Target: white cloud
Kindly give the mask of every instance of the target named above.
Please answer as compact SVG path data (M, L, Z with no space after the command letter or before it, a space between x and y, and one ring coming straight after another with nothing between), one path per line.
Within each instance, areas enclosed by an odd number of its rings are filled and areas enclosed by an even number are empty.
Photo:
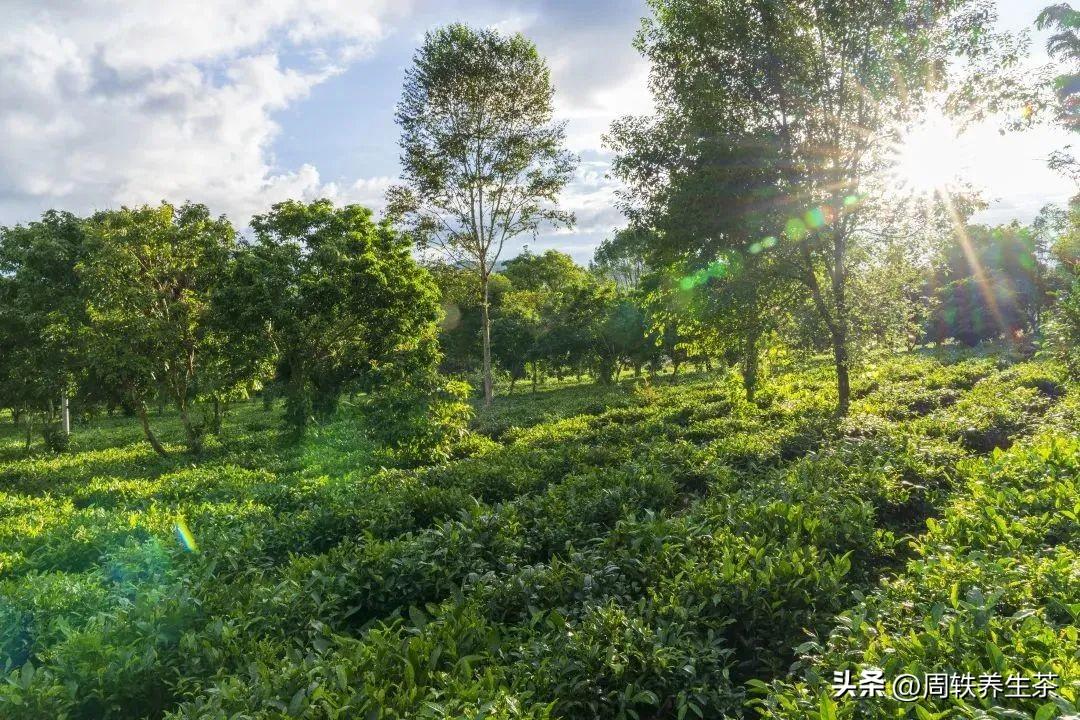
M573 229L558 229L551 235L609 235L618 227L626 223L615 205L615 194L620 184L606 174L610 163L607 158L583 161L578 167L573 179L564 190L560 201L561 207L574 213L576 221Z
M52 206L86 214L96 209L163 200L205 202L213 212L226 212L239 226L280 199L325 197L382 209L385 189L395 181L385 167L374 177L326 181L313 163L281 168L271 150L281 131L276 115L306 98L313 89L367 54L394 29L407 31L412 24L451 21L445 7L422 0L184 0L164 4L148 0L101 0L77 4L62 0L7 0L0 35L0 225L26 221ZM613 0L606 8L546 2L539 6L508 3L492 10L502 30L521 30L536 38L552 65L557 89L557 116L568 121L568 147L589 157L564 194L565 207L578 215L577 230L559 236L572 243L570 235L606 235L623 221L613 206L615 182L605 176L611 156L600 152L600 138L615 116L650 110L644 63L629 44L640 10ZM594 62L598 53L614 62L609 67Z
M305 97L313 87L337 73L386 34L385 20L405 10L402 2L337 0L248 0L168 3L102 1L94 3L25 0L7 5L0 35L0 224L24 220L51 206L86 212L103 206L186 199L207 203L214 212L228 212L238 223L284 197L312 197L335 188L321 184L318 171L310 164L290 171L276 168L270 149L279 129L272 114Z
M323 187L323 195L337 202L353 204L359 204L372 209L377 213L381 212L385 206L385 193L390 186L396 183L398 179L387 176L379 176L368 178L361 178L343 188L334 183L330 183Z

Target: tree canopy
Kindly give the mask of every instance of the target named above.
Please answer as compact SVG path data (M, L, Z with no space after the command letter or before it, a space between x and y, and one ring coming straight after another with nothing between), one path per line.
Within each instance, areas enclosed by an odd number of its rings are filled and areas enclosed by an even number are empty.
M454 263L475 270L481 303L484 401L490 403L492 393L488 281L507 241L523 233L534 234L543 225L572 225L573 215L558 209L558 195L572 175L575 160L564 148L564 123L553 122L553 90L548 67L532 43L520 34L506 36L492 29L476 30L458 23L428 33L407 73L396 117L401 129L402 184L388 191L389 213L420 247L435 247Z

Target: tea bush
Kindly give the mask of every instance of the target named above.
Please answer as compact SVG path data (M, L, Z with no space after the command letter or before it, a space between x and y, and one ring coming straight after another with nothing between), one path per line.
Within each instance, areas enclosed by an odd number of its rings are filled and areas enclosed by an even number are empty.
M764 716L779 718L820 718L826 706L835 717L894 718L912 709L919 717L1006 718L1010 717L1071 718L1080 708L1080 552L1080 439L1051 432L1006 452L996 451L991 457L962 463L964 484L939 521L929 520L927 534L917 545L917 556L901 573L839 617L836 627L821 641L808 643L795 672L805 678L802 682L761 687L758 702ZM977 698L925 699L913 704L874 698L832 705L825 683L833 671L854 667L882 667L889 678L901 673L953 673L1019 675L1032 679L1039 673L1054 673L1058 690L1045 698Z
M892 671L1008 667L1027 674L1053 669L1068 683L1077 681L1078 568L1078 395L1055 364L952 348L870 360L856 380L852 413L840 423L832 417L831 378L825 361L774 374L749 404L736 377L725 374L658 379L642 391L627 383L604 389L575 386L516 395L477 413L471 434L447 445L461 417L459 406L413 452L383 452L355 407L293 446L282 445L271 413L253 403L237 407L196 465L144 451L130 420L100 419L97 429L76 433L70 454L24 458L18 436L0 435L0 642L7 682L0 685L0 716L7 718L445 718L879 717L1029 713L1045 719L1075 712L1076 688L1063 686L1053 705L1002 701L995 705L834 701L826 695L831 670L874 664ZM162 419L164 442L182 441L182 428Z

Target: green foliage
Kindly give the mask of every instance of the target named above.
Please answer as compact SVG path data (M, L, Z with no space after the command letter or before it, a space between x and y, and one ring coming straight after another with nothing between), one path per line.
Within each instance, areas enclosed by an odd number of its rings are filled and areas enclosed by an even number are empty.
M963 484L940 520L932 520L907 569L843 614L826 641L808 644L797 666L803 681L761 687L760 709L766 717L814 718L830 670L854 665L883 667L888 678L900 673L948 672L1020 674L1030 678L1041 672L1055 672L1059 689L1052 698L986 701L960 698L918 701L920 718L946 712L950 717L1068 717L1080 708L1076 687L1077 617L1074 550L1077 533L1076 480L1080 475L1080 448L1073 439L1050 434L1023 446L962 465ZM860 700L857 717L877 718L896 717L901 705L892 700ZM854 703L842 703L843 717L852 716Z
M236 254L218 299L230 315L230 324L235 334L273 351L286 392L286 421L293 429L303 429L313 417L324 420L332 416L342 393L349 389L363 389L425 371L437 360L434 337L437 308L436 290L429 276L410 257L408 243L384 225L375 225L370 210L354 205L336 209L328 199L307 204L292 201L276 204L269 213L252 219L257 242L242 247Z
M185 426L187 446L194 452L201 450L205 428L189 415L200 385L205 382L204 362L223 345L211 337L208 328L212 314L211 293L223 275L228 257L235 243L235 232L226 218L212 218L204 205L189 205L178 207L163 202L160 206L99 212L88 223L86 252L77 268L88 298L87 354L84 361L93 367L101 382L116 387L141 417L147 438L159 453L165 452L148 426L146 403L158 391L175 403Z
M1045 300L1044 270L1036 254L1035 239L1031 231L1015 224L994 228L979 226L970 227L943 249L943 259L926 292L936 299L933 312L928 321L926 334L931 341L940 342L951 337L970 346L998 336L1033 329Z
M877 189L892 184L880 178L898 127L942 98L949 111L968 101L988 102L990 79L1018 63L1011 44L992 31L994 11L978 0L937 3L883 3L872 1L793 0L763 4L754 0L653 0L634 43L650 63L650 84L656 115L620 119L609 136L617 154L613 170L627 185L622 207L637 226L652 232L654 263L660 269L674 262L681 277L723 285L695 332L717 318L726 326L720 337L740 339L748 396L755 390L757 339L771 331L782 311L804 306L815 338L833 352L839 415L849 411L853 342L859 340L855 277L864 269L861 259L882 251L897 215L885 209L891 199ZM895 245L913 256L909 234ZM796 292L809 300L797 304Z
M646 364L660 365L660 351L650 330L639 293L619 292L615 284L579 267L565 254L554 250L537 255L527 251L505 263L501 272L491 275L489 291L493 363L510 377L508 391L512 393L518 381L531 377L534 393L542 377L553 375L560 380L569 375L589 374L602 384L611 384L628 365L637 375ZM459 372L475 369L480 363L473 346L476 335L482 332L482 312L469 288L473 285L467 271L440 263L433 268L443 296L444 316L439 343L446 352L442 365L446 371Z
M595 251L590 267L591 272L614 281L624 290L632 290L638 287L647 271L647 261L650 243L653 239L649 233L639 227L628 227L616 232L612 238L605 239Z
M400 421L420 439L390 454L377 450L374 426L414 404L374 395L362 413L347 408L296 445L282 446L259 403L241 403L195 465L146 451L131 420L104 420L68 455L27 459L14 452L17 436L0 441L0 643L8 660L0 700L3 717L408 717L478 715L512 718L739 717L749 696L784 718L819 708L811 683L786 673L816 666L815 649L835 643L837 657L876 651L881 638L857 613L879 612L890 645L905 658L950 651L981 660L987 640L1026 671L1052 664L1069 678L1069 635L1076 449L1054 436L1078 415L1059 367L1048 363L1011 364L989 351L953 351L876 358L855 381L853 412L842 424L831 418L830 372L818 363L772 374L753 404L746 402L737 377L700 375L639 390L581 385L510 398L479 412L474 428L498 439L455 441L449 455L430 450L460 427L463 387L419 385L447 408L439 426ZM964 643L907 642L908 597L931 616L938 601ZM1001 432L1012 448L987 454L964 439L969 425ZM182 422L166 417L158 422L166 445L184 437ZM996 601L989 591L1006 572L1019 573ZM1010 619L1026 607L1046 608L1025 619ZM757 682L784 681L766 696ZM195 544L177 534L181 519Z
M468 400L471 389L467 382L430 375L426 377L410 379L407 383L392 384L378 391L371 397L367 410L373 435L376 440L390 447L405 461L417 464L427 464L447 460L467 434L467 427L473 415L473 409Z
M64 212L0 231L0 395L14 422L0 430L0 718L674 718L1076 717L1080 709L1080 485L1076 239L1071 217L994 229L974 227L942 250L938 272L925 283L912 224L931 234L945 211L940 203L909 216L872 190L900 126L941 98L951 111L987 99L956 73L987 81L1018 60L983 0L912 3L816 0L652 0L636 44L650 62L657 117L620 120L610 134L630 225L600 246L589 272L555 250L498 262L507 239L574 221L557 203L573 172L547 64L527 38L455 24L429 32L406 74L398 118L404 183L388 192L388 220L378 224L365 207L286 201L253 218L251 242L201 205L125 207L82 220ZM826 684L832 670L870 666L898 672L1055 672L1061 688L1046 699L831 700ZM928 312L931 339L971 345L1003 333L1036 332L1051 297L1048 354L1015 344L911 351ZM1062 5L1042 13L1054 55L1075 60L1077 13ZM77 397L86 431L72 438L55 423L58 398ZM495 371L515 382L531 377L533 393L492 401ZM437 373L480 373L485 406L473 408L468 382ZM412 245L446 254L426 271L411 256ZM1047 266L1047 230L1062 232ZM30 452L39 425L49 454ZM1067 74L1058 84L1064 101L1076 90ZM625 367L649 376L620 384ZM272 381L261 407L249 399Z
M26 225L0 229L0 404L12 408L14 415L23 414L29 428L38 418L46 427L55 420L61 394L73 392L80 381L97 400L110 391L98 382L87 362L84 330L88 320L86 289L77 269L86 252L85 227L81 220L66 212L48 211L37 221Z
M1077 63L1080 58L1080 38L1077 31L1080 26L1080 13L1072 9L1069 3L1058 3L1045 7L1036 18L1036 26L1041 30L1049 29L1054 31L1047 40L1047 51L1054 57L1065 62L1064 72L1054 79L1053 88L1059 101L1058 110L1058 119L1066 126L1075 127L1076 113L1075 95L1080 89L1080 76L1077 72ZM1075 171L1076 161L1069 155L1059 154L1059 158L1065 161L1061 164L1066 171Z
M62 426L58 423L49 423L44 426L42 430L44 442L48 450L55 453L59 453L66 452L70 446L70 434L64 431Z
M1080 277L1077 277L1059 300L1054 309L1046 331L1054 352L1068 369L1072 379L1080 378Z
M543 226L573 225L573 215L558 209L559 194L571 177L576 160L563 148L565 124L552 122L554 93L547 64L530 41L519 33L508 37L493 29L476 30L462 24L452 24L427 33L406 75L395 118L401 129L403 183L388 190L389 214L421 248L437 247L451 262L474 271L481 313L482 382L486 405L493 397L489 283L506 241L523 233L534 233Z
M1064 363L1073 379L1080 378L1080 213L1080 208L1075 205L1061 220L1061 233L1051 248L1057 264L1055 273L1057 302L1051 311L1051 317L1046 329L1052 352Z

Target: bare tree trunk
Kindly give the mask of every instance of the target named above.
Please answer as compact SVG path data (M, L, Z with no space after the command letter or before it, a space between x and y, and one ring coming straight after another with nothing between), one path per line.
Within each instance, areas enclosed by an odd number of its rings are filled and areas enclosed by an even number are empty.
M848 413L850 402L849 356L846 339L841 331L834 335L833 341L834 361L837 380L838 397L837 414L842 417Z
M220 435L225 409L221 400L215 395L213 402L213 411L212 432L216 435Z
M743 381L746 399L749 403L754 401L757 386L759 365L758 348L758 332L755 328L748 334L744 350L743 367Z
M150 427L145 401L136 400L135 404L138 417L146 438L156 452L163 457L167 457L168 454Z
M61 400L62 424L62 428L65 435L70 435L71 431L70 412L70 404L67 392L66 391L62 393Z
M202 442L201 431L195 428L191 420L189 411L186 402L178 402L179 411L186 435L188 448L192 453L200 453L202 449Z
M491 406L493 395L493 386L491 364L490 333L489 298L489 290L488 277L486 271L482 277L482 331L484 406Z
M834 358L837 380L838 398L837 415L843 417L847 415L850 404L850 390L848 336L849 321L846 300L846 272L844 266L844 259L846 251L846 237L844 231L837 231L834 238L833 270L832 275L836 312L835 321L833 325L833 342Z

